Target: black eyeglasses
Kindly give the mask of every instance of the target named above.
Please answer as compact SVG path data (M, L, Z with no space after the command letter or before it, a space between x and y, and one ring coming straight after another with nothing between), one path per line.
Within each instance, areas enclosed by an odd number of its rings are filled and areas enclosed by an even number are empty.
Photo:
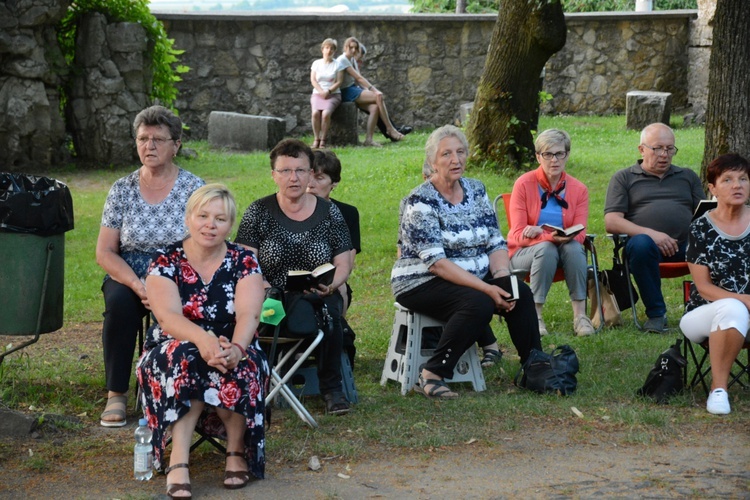
M678 148L674 146L660 147L653 147L643 144L643 146L647 148L652 150L658 157L664 153L665 153L669 156L673 156L677 154Z
M568 151L561 151L555 153L549 152L545 152L541 153L537 152L543 159L547 160L551 160L553 157L559 160L565 159L568 155Z

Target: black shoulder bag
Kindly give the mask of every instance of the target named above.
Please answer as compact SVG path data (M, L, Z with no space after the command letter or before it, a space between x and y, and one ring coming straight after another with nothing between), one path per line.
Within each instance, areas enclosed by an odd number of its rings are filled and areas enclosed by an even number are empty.
M687 363L686 359L682 355L680 349L682 339L678 339L674 344L660 354L654 366L650 371L643 386L636 391L636 395L648 397L660 404L667 404L670 397L680 392L684 386L682 372Z
M528 358L515 378L514 382L516 386L528 389L541 394L546 393L555 393L559 395L569 395L575 392L577 385L576 374L579 370L579 362L575 351L569 345L563 345L552 350L549 354L537 349L532 349Z

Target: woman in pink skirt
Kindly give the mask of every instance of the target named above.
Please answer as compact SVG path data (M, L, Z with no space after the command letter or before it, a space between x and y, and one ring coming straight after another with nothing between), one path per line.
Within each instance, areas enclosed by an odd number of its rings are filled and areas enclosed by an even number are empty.
M325 148L327 136L331 120L331 116L341 102L341 94L340 87L343 80L343 74L337 71L337 63L334 57L337 47L337 41L328 37L322 42L321 47L323 58L314 61L311 67L310 79L314 88L311 96L312 122L314 137L313 148Z

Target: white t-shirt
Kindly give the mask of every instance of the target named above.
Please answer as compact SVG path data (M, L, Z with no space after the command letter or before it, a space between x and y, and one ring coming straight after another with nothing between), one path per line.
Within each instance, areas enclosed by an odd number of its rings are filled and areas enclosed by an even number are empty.
M315 73L316 79L318 83L324 90L328 90L335 82L338 68L337 60L333 60L329 63L326 63L324 59L319 59L314 61L311 67L311 71ZM333 93L340 93L340 89L336 89ZM313 93L318 93L314 87Z
M341 54L336 60L337 64L338 64L337 71L340 71L344 70L344 75L343 82L340 88L347 88L355 84L356 80L350 75L345 70L349 67L353 67L356 72L359 72L358 67L356 60L351 61L347 58L345 54Z

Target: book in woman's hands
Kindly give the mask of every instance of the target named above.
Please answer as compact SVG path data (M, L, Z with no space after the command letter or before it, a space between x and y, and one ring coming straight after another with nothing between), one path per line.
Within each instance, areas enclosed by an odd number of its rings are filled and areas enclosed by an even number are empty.
M506 302L510 302L518 300L519 296L518 279L516 275L511 274L511 275L494 278L490 279L489 282L491 284L499 287L510 294L511 296L504 299Z
M286 291L296 291L298 292L316 288L320 285L330 285L333 281L336 267L330 263L326 263L317 267L311 271L295 270L288 271L286 286Z
M542 224L542 228L549 231L555 232L556 235L561 236L573 236L579 233L585 229L585 226L581 224L577 224L568 228L563 228L556 226L548 224Z

